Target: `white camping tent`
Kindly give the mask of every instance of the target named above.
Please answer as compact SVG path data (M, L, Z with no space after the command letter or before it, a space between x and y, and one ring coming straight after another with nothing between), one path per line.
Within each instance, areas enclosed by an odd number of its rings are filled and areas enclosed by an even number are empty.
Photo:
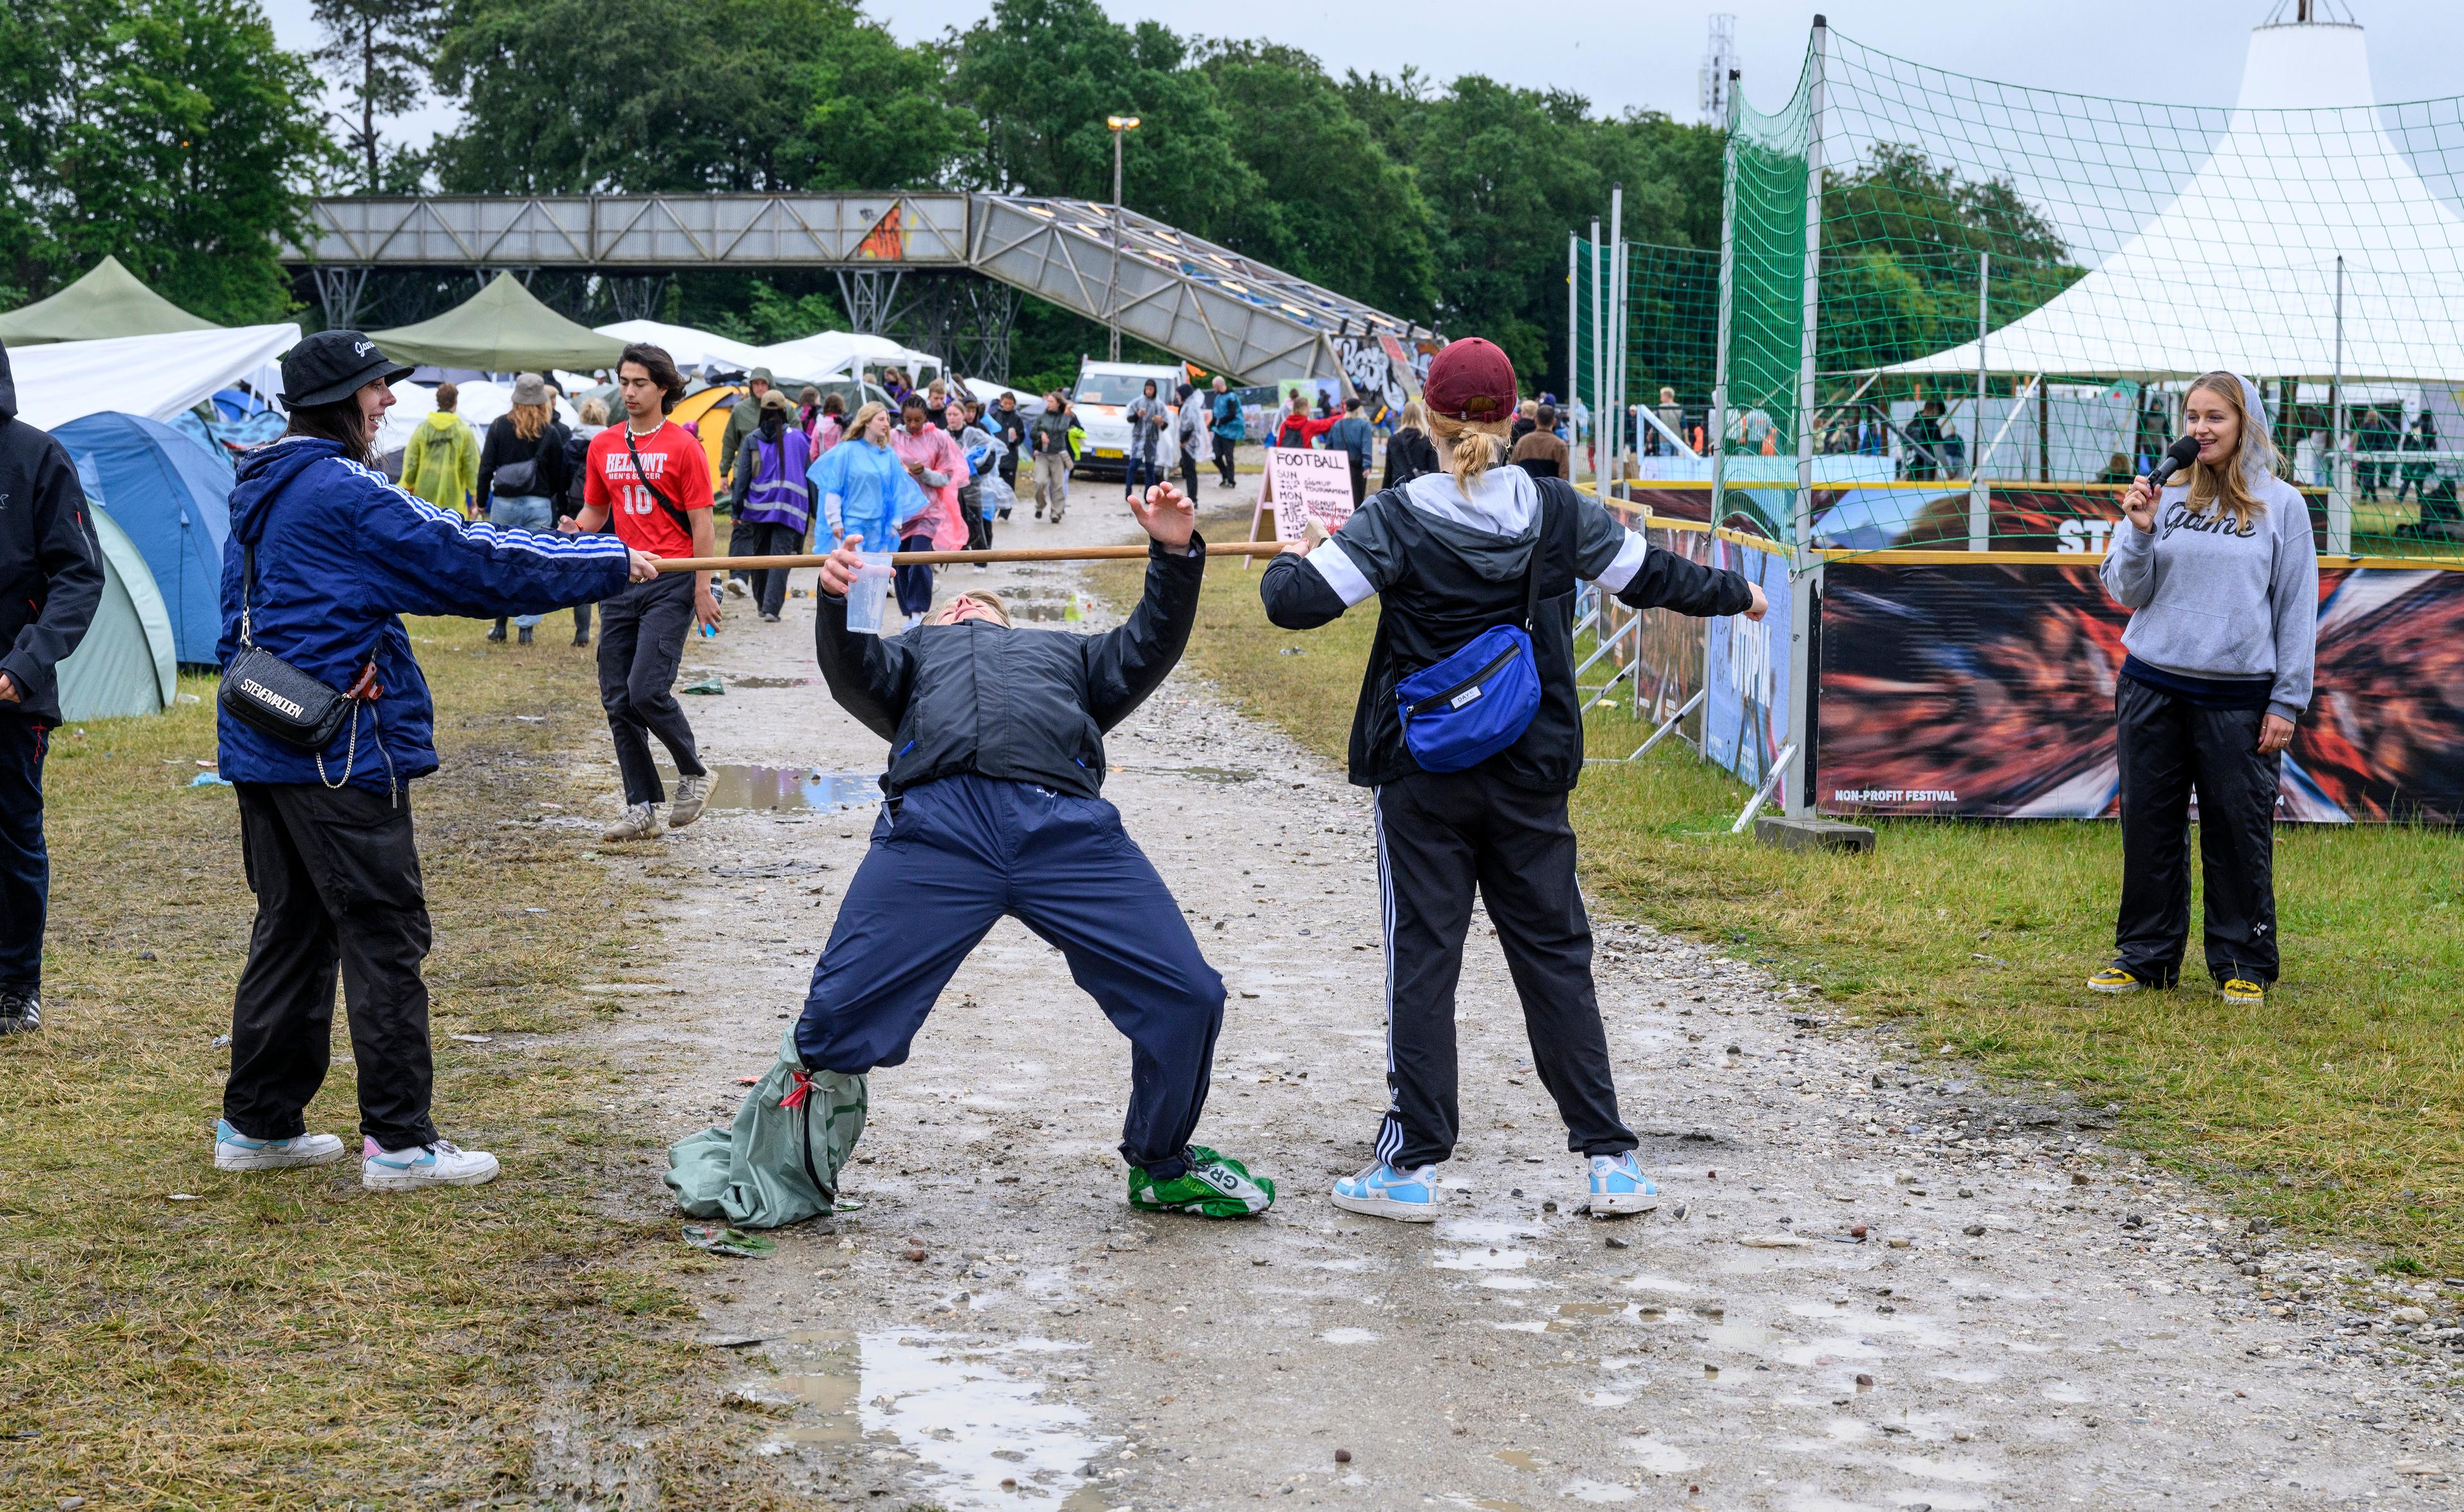
M57 692L63 718L76 720L156 713L172 703L177 692L175 638L169 611L141 550L103 508L90 514L102 550L105 586L92 621L77 648L56 666Z
M2185 377L2219 367L2257 378L2331 379L2338 350L2338 258L2342 256L2342 373L2346 380L2464 382L2464 219L2423 182L2411 157L2389 139L2374 102L2363 29L2346 23L2264 25L2253 31L2237 102L2212 152L2172 202L2149 214L2136 233L2057 297L1987 337L1984 365L1992 373L2138 379ZM1981 365L1974 341L1884 370L1900 374L1973 375Z
M723 371L747 372L767 362L760 348L691 327L644 319L620 321L594 327L596 333L628 342L644 342L663 347L681 369L689 371L710 365Z
M89 414L117 410L165 422L221 389L244 379L264 395L275 394L280 386L276 359L300 340L299 327L286 323L59 342L9 350L20 405L19 419L46 431Z
M386 410L381 422L375 450L380 457L404 449L416 427L436 409L435 387L405 380L391 386L397 403ZM484 441L490 422L509 412L512 405L512 384L484 379L457 383L456 412ZM554 408L557 418L569 427L579 424L572 403L560 397Z
M944 370L939 359L881 337L841 332L826 332L756 350L757 365L770 366L781 383L853 376L858 362L874 375L886 364L903 367L912 381L920 383Z

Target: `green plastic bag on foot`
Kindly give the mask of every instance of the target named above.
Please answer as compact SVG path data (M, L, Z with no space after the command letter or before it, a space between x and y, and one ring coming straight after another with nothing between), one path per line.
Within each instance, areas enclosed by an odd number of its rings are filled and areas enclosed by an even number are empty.
M796 1048L792 1024L783 1040L777 1064L746 1096L730 1129L712 1128L671 1146L671 1169L664 1176L687 1216L720 1220L742 1229L767 1229L792 1224L833 1210L839 1174L860 1138L868 1107L868 1084L865 1076L805 1070Z
M1275 1192L1271 1179L1251 1174L1243 1163L1206 1147L1191 1146L1187 1152L1188 1169L1178 1177L1157 1184L1139 1167L1129 1172L1129 1199L1133 1206L1150 1211L1185 1213L1207 1217L1240 1217L1262 1214L1273 1205Z

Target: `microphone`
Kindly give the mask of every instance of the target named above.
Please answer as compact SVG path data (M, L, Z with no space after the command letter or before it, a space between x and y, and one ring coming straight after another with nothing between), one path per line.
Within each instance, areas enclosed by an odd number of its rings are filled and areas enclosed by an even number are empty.
M2186 436L2173 442L2164 456L2158 459L2147 476L2151 493L2161 491L2172 474L2195 462L2200 450L2200 445L2192 438Z

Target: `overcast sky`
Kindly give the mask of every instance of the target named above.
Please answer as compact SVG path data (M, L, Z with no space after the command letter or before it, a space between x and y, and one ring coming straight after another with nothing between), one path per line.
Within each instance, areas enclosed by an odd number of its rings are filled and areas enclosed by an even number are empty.
M1408 65L1440 81L1476 71L1521 86L1572 88L1604 111L1646 107L1695 120L1699 71L1714 9L1733 13L1748 99L1767 110L1784 103L1793 86L1815 5L1768 0L1721 0L1717 6L1652 0L1556 9L1563 22L1550 29L1524 22L1553 8L1503 5L1497 0L1411 0L1410 4L1315 8L1236 8L1215 3L1102 0L1106 11L1122 21L1155 18L1185 33L1263 36L1309 51L1338 77L1346 69L1392 74ZM2196 104L2232 103L2250 27L2294 8L2295 0L1832 0L1822 6L1833 28L1862 44L1951 72L2078 93ZM2351 15L2367 28L2377 97L2384 102L2464 94L2464 5L2454 0L2350 0ZM866 6L905 40L924 40L984 15L984 0L900 0ZM308 0L266 0L278 34L290 48L315 45ZM421 142L451 119L433 105L400 122L399 136ZM2318 0L2323 11L2343 11L2340 0Z

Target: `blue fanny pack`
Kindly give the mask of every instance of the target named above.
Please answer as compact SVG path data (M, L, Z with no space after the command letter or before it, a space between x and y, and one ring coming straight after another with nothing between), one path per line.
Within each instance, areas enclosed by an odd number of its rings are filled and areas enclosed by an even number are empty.
M1404 744L1423 771L1445 774L1464 770L1511 746L1529 727L1540 707L1542 691L1529 627L1536 622L1541 560L1549 543L1547 494L1541 490L1540 524L1527 570L1525 616L1522 624L1492 626L1442 660L1398 681L1396 690Z

